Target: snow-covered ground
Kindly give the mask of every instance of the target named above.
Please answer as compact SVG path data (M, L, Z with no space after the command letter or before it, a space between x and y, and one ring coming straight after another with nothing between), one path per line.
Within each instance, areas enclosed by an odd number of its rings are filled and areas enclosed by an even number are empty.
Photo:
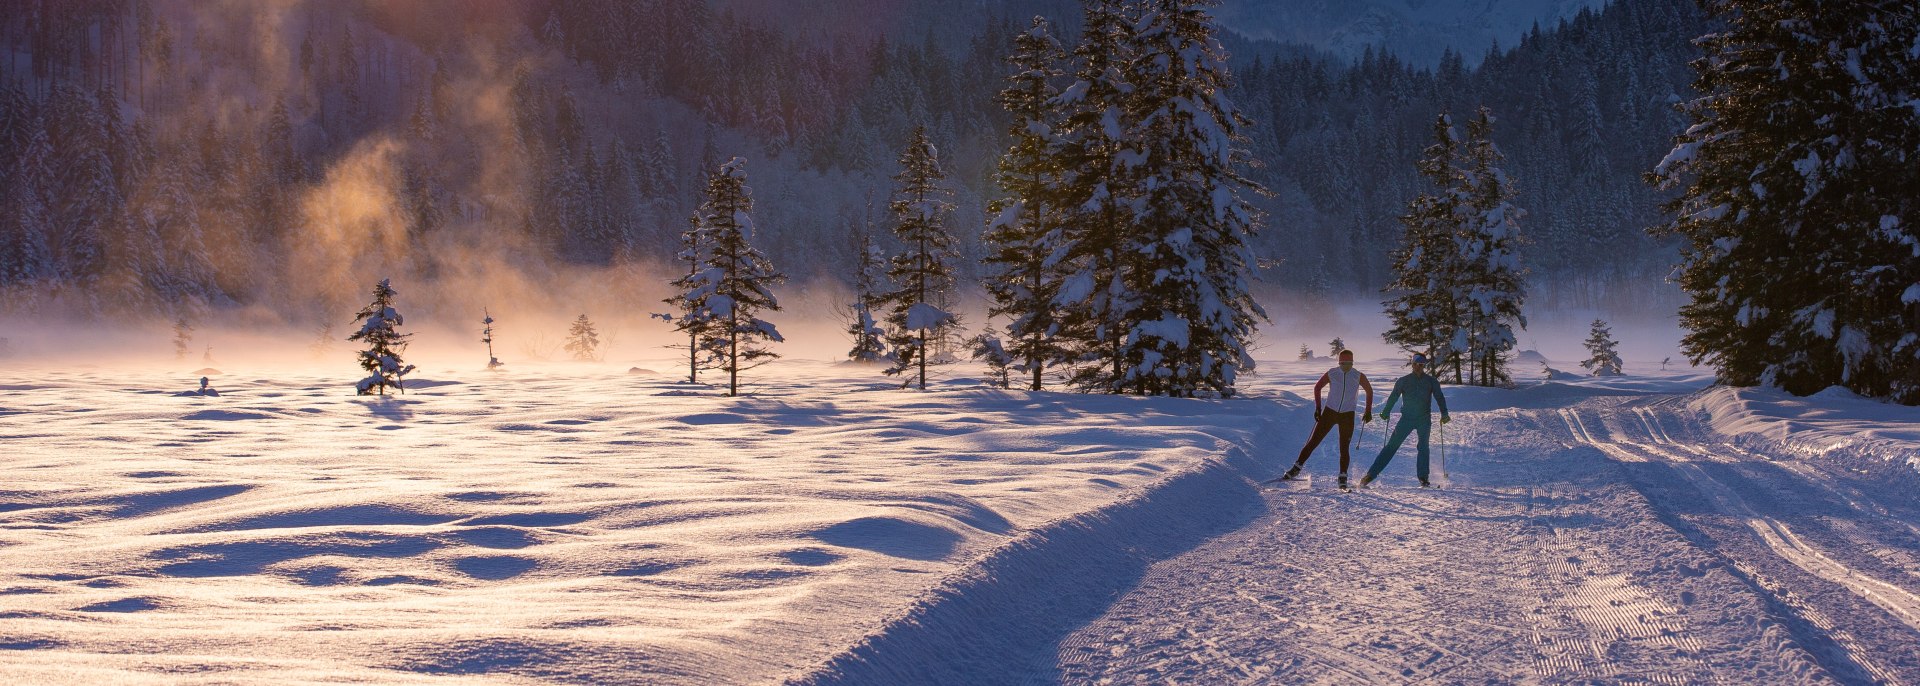
M1445 428L1445 489L1413 489L1410 444L1374 491L1335 492L1332 442L1309 463L1306 486L1260 487L1294 458L1309 429L1310 386L1326 362L1270 362L1238 401L1188 401L991 390L955 367L933 392L901 391L871 368L787 360L757 371L749 398L673 383L667 362L632 375L613 365L545 365L502 373L429 371L404 398L354 398L346 374L249 371L213 377L221 397L182 396L191 375L99 369L0 372L0 683L158 682L939 683L1073 682L1312 683L1920 683L1920 411L1832 393L1799 399L1764 390L1711 388L1700 370L1526 384L1521 390L1447 389L1456 420ZM1355 470L1367 465L1385 427L1376 421L1361 434ZM1378 360L1361 364L1383 390L1401 370Z
M638 374L612 365L556 365L505 372L450 372L412 381L404 397L354 397L347 374L237 373L212 377L220 397L177 396L200 376L105 369L24 371L0 379L0 474L0 683L209 680L390 682L519 676L578 683L770 682L828 660L982 557L1051 525L1138 497L1151 485L1227 468L1223 461L1273 420L1272 401L1190 402L998 391L955 373L930 393L904 391L871 367L783 361L753 374L752 397L724 398L715 389L672 383L666 362Z

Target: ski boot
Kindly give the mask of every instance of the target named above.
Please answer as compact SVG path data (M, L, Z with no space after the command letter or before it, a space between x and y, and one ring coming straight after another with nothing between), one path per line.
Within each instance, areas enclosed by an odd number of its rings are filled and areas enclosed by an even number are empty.
M1350 491L1349 483L1347 474L1343 473L1339 475L1337 487L1343 491Z
M1285 473L1277 480L1282 481L1291 481L1297 478L1300 472L1300 467L1296 465Z

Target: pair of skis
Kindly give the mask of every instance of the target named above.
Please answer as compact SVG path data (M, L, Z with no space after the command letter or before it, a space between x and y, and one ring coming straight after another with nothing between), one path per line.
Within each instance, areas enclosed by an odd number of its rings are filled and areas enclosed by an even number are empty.
M1445 426L1442 424L1435 427L1438 433L1438 449L1437 462L1433 465L1434 473L1431 485L1423 484L1421 488L1439 488L1441 483L1449 481L1446 477L1446 451ZM1262 487L1277 486L1284 483L1297 482L1301 487L1295 490L1311 490L1311 474L1301 474L1291 480L1283 476L1261 482ZM1366 422L1363 422L1354 438L1352 451L1366 454L1361 449L1365 432ZM1351 492L1360 486L1349 482L1338 489L1344 492ZM1303 464L1297 464L1291 469L1298 469Z

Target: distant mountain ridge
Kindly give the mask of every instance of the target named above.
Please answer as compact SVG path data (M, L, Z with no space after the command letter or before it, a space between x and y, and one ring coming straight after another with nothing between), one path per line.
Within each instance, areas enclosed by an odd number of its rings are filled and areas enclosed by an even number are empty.
M1358 58L1369 47L1387 46L1393 53L1418 66L1436 66L1446 48L1461 53L1469 65L1478 63L1496 43L1511 48L1536 24L1549 30L1562 19L1573 19L1582 9L1601 10L1606 0L1223 0L1216 13L1224 26L1249 38L1308 45L1350 60Z

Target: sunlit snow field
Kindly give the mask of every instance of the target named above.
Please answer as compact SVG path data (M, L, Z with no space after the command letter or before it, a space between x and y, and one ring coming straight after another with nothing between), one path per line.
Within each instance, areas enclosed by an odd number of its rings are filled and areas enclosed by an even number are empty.
M1310 430L1311 385L1330 360L1266 362L1238 400L1176 400L997 390L979 382L977 366L946 367L930 391L904 391L873 367L786 360L754 372L745 398L676 382L672 363L516 365L505 372L427 370L399 397L354 397L349 374L235 370L211 378L221 397L184 396L199 374L102 368L12 369L0 373L0 471L0 683L373 682L757 683L832 673L872 642L880 650L939 650L937 629L923 646L898 640L901 626L1006 621L1014 625L971 630L1011 646L1055 642L1066 627L1021 627L1004 605L1043 603L1062 589L1088 594L1060 604L1083 614L1132 587L1152 559L1177 553L1252 515L1209 512L1212 494L1278 473ZM1728 436L1748 434L1803 450L1920 466L1912 410L1832 393L1802 400L1763 390L1710 389L1703 369L1631 370L1626 379L1542 378L1519 364L1520 390L1448 388L1457 414L1560 407L1598 396L1678 393ZM1384 400L1398 362L1364 361ZM1364 469L1384 425L1374 422L1360 440L1355 469ZM1383 481L1404 484L1411 459L1400 460ZM1313 470L1333 469L1326 447Z
M0 682L207 678L397 681L453 675L541 676L580 681L749 681L775 679L845 648L969 560L1035 526L1095 509L1248 442L1273 413L1273 401L1176 401L995 390L954 369L929 392L906 391L871 367L787 361L756 371L750 397L726 398L713 388L675 383L666 361L637 373L608 364L420 374L403 397L355 397L346 377L242 372L212 377L221 397L175 396L197 384L197 375L97 369L27 371L0 380L5 486L0 492L0 644Z

